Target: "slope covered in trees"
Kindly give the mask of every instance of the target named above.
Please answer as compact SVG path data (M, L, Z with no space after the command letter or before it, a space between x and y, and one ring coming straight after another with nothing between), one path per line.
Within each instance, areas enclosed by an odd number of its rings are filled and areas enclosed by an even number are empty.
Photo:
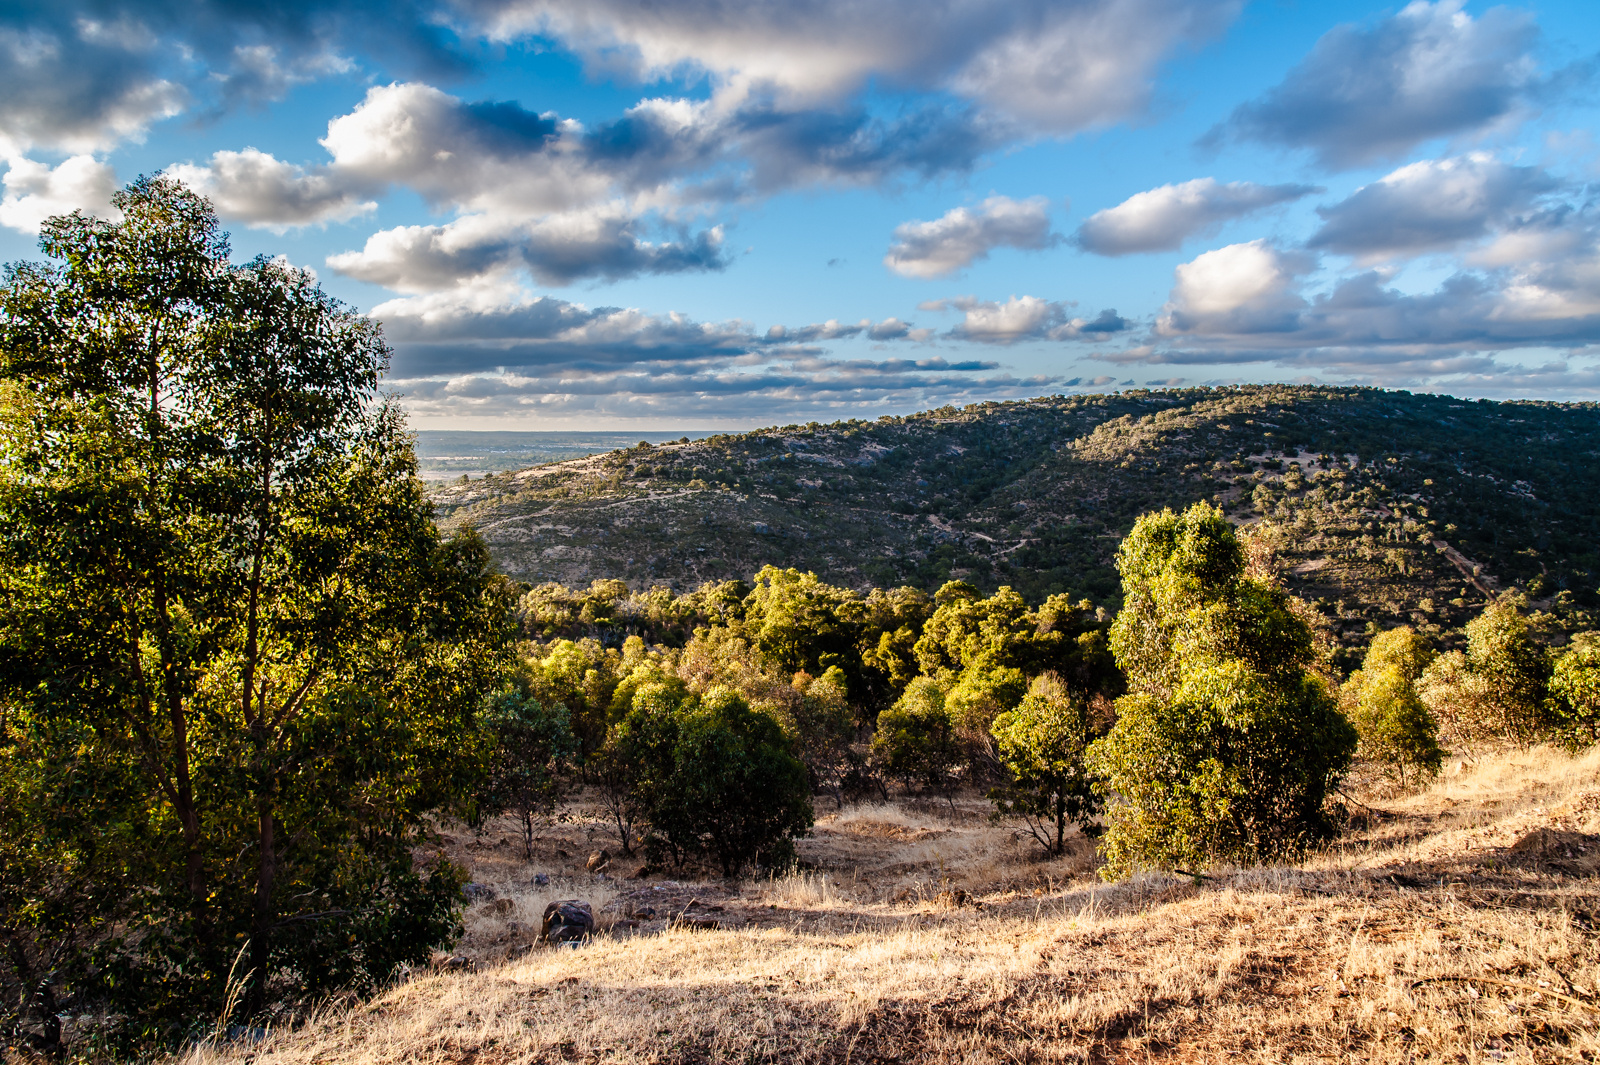
M1551 610L1584 612L1596 606L1600 496L1600 408L1593 404L1471 402L1450 397L1318 386L1247 386L1059 397L936 410L908 417L784 427L627 450L439 487L433 496L444 526L476 525L505 573L528 584L616 578L637 588L665 584L684 591L705 581L745 577L767 564L811 570L829 582L858 587L908 584L932 591L952 577L989 589L1009 584L1031 599L1060 592L1116 607L1119 591L1112 553L1140 513L1209 500L1235 521L1261 523L1294 592L1317 603L1347 646L1363 639L1369 622L1440 632L1460 626L1491 595L1517 587Z

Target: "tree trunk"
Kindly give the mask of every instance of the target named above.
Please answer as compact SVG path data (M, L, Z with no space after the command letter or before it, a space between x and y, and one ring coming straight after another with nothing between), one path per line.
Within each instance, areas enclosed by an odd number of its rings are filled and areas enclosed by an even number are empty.
M276 825L269 794L259 802L258 843L259 855L250 946L250 991L248 1003L250 1015L257 1015L264 1010L270 971L273 923L272 896L276 871L275 834Z

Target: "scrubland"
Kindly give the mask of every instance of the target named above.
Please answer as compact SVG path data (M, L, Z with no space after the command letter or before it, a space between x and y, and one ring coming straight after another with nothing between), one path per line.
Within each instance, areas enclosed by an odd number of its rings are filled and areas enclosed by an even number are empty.
M497 896L472 905L458 952L367 1002L329 1003L301 1023L248 1043L211 1042L184 1053L185 1062L368 1065L392 1062L1021 1062L1162 1060L1599 1061L1600 1049L1600 750L1575 759L1543 748L1451 764L1431 788L1399 795L1372 784L1351 795L1351 829L1339 843L1295 866L1208 872L1203 878L1152 873L1118 884L1099 881L1092 843L1079 837L1067 855L1045 861L1032 841L988 820L982 801L909 801L821 810L798 871L779 879L737 881L637 874L639 862L615 858L597 875L584 869L592 848L617 849L579 802L546 831L531 864L510 832L453 832L445 844ZM542 905L558 897L590 900L602 931L577 949L535 945Z

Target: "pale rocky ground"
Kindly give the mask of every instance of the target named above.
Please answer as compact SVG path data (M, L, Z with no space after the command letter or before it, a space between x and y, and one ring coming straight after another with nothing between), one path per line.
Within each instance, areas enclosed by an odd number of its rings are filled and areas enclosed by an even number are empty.
M1540 748L1453 766L1432 788L1410 795L1363 787L1352 831L1338 844L1296 866L1214 873L1205 880L1154 874L1116 885L1097 880L1093 847L1080 838L1066 857L1042 861L1032 841L988 820L983 801L911 801L835 809L823 802L814 834L800 846L807 869L782 879L731 882L683 873L629 880L641 862L617 857L597 876L584 868L591 852L617 844L579 803L545 833L530 863L508 824L480 835L454 828L444 846L496 894L472 905L457 952L368 1003L331 1004L308 1022L256 1045L201 1047L184 1061L279 1063L747 1062L1366 1061L1598 1061L1600 1048L1600 750L1576 759ZM602 930L576 949L534 944L545 903L575 897L594 905ZM667 927L680 914L699 927Z

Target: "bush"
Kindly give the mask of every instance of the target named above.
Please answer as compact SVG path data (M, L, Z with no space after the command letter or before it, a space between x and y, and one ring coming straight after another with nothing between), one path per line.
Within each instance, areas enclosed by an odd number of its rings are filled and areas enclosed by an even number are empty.
M872 746L874 755L887 773L909 784L914 781L949 796L952 770L963 760L963 751L946 708L944 692L937 682L927 676L914 679L899 700L880 715Z
M1404 626L1377 635L1370 645L1361 670L1351 675L1340 694L1360 737L1361 755L1396 772L1403 787L1409 773L1427 777L1437 773L1444 755L1437 738L1437 723L1416 691L1415 684L1437 655L1428 641Z
M1426 669L1416 684L1420 697L1452 737L1465 744L1502 740L1527 747L1549 734L1553 724L1547 702L1550 678L1550 661L1547 651L1532 639L1527 621L1519 612L1517 602L1509 595L1490 604L1466 626L1468 650L1442 655Z
M651 828L647 844L658 852L669 851L679 864L688 856L709 856L717 861L728 877L752 861L774 866L792 859L794 838L807 832L814 821L805 767L790 751L788 741L775 719L752 710L741 696L720 688L699 697L670 682L641 686L610 747L634 770L633 793Z
M1578 749L1600 742L1600 633L1588 632L1576 636L1571 647L1556 659L1549 687L1551 698L1551 716L1557 740L1569 748Z
M1314 657L1311 633L1279 586L1245 576L1245 558L1233 528L1219 511L1199 503L1180 516L1167 511L1140 518L1118 552L1126 604L1112 628L1112 650L1129 680L1130 694L1118 700L1116 726L1089 748L1088 767L1105 779L1100 791L1108 798L1104 876L1124 875L1143 867L1171 868L1221 862L1254 862L1291 856L1336 832L1324 802L1347 768L1358 738L1323 680L1307 669Z
M1016 709L999 715L991 727L999 760L1012 778L1008 784L989 792L998 816L1020 817L1047 853L1059 854L1063 852L1067 822L1076 822L1087 836L1101 833L1093 821L1101 808L1083 758L1093 738L1087 701L1071 694L1056 674L1045 674L1036 679Z

